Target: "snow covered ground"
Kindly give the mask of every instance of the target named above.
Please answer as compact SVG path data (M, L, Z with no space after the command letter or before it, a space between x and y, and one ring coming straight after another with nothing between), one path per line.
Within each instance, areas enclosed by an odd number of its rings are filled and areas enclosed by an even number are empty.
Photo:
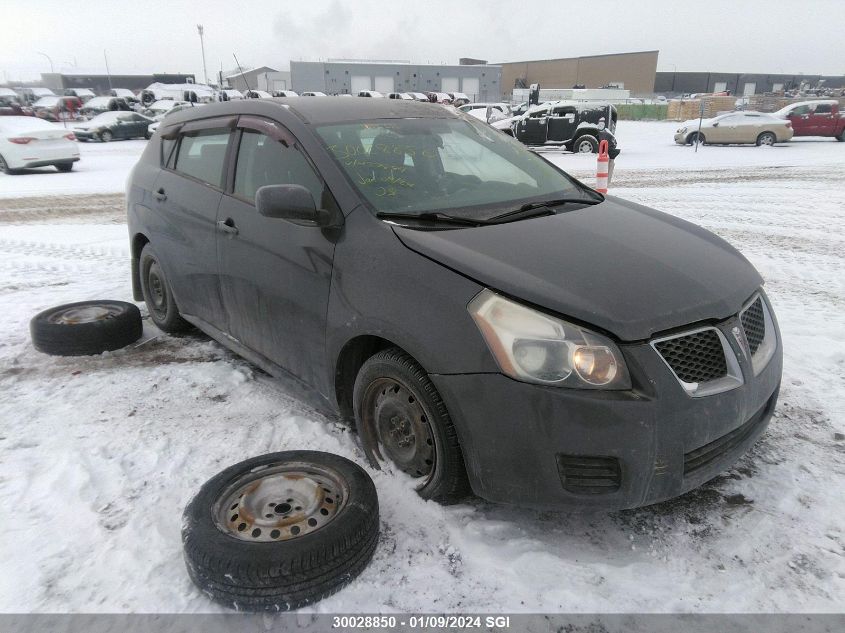
M347 589L310 609L319 612L401 611L586 612L839 612L845 595L845 442L836 435L845 431L845 144L815 138L776 147L676 147L671 140L676 124L622 122L614 193L700 223L737 245L763 274L784 335L785 365L781 400L767 434L732 470L684 497L644 509L613 513L534 512L476 501L449 508L426 502L411 494L407 481L372 470L382 508L382 536L373 563ZM301 403L271 379L201 335L170 338L147 323L140 344L101 357L66 359L38 354L29 343L28 321L37 311L58 303L91 298L130 298L128 247L119 191L143 141L84 145L78 173L0 177L0 505L6 510L0 555L7 573L0 575L0 612L211 612L219 610L189 582L181 557L181 510L204 481L229 464L269 451L297 448L326 449L365 463L348 429ZM595 157L548 155L591 184Z

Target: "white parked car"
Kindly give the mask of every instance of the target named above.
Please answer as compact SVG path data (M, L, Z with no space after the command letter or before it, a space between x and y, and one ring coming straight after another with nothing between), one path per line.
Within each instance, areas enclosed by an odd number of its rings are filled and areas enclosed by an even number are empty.
M240 100L245 98L243 93L236 89L224 89L220 91L221 95L221 100L225 101L234 100Z
M513 115L510 105L502 102L494 103L471 103L460 106L458 110L488 123L491 123L512 117Z
M328 96L326 93L318 91L308 91L301 93L301 96L306 97L323 97Z
M12 174L21 169L48 166L55 166L59 171L66 172L71 171L73 165L80 157L78 145L73 134L64 128L38 118L25 116L0 116L0 172Z
M389 99L412 100L414 100L414 97L407 93L392 92L387 95Z
M248 90L244 93L244 97L248 99L262 99L271 98L274 96L269 93L265 91L257 90Z
M284 98L291 97L297 97L299 96L297 92L290 90L275 90L271 93L273 97L280 97Z
M360 97L383 98L385 95L380 92L372 90L364 90L358 92L357 96Z
M165 100L158 100L153 103L142 112L142 114L156 121L160 121L170 110L179 106L191 105L191 103L187 101Z
M412 98L417 101L424 102L430 102L429 98L426 94L419 92L410 92L406 93Z

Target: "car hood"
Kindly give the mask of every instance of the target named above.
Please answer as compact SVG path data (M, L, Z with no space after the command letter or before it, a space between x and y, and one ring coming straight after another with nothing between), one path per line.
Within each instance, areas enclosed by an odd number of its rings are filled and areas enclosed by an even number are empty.
M625 341L644 340L661 331L711 319L723 319L737 313L743 304L763 282L759 274L738 251L714 234L686 221L637 204L610 197L602 203L576 210L499 225L440 231L426 231L394 226L398 238L410 249L498 291L578 321L598 327Z

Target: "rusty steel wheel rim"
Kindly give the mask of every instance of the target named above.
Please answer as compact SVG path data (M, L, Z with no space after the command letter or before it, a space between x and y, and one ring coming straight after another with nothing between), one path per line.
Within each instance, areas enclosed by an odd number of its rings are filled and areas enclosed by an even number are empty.
M259 467L239 477L225 489L212 509L214 522L218 529L231 537L248 542L271 542L295 539L320 530L333 521L345 505L348 497L348 489L343 479L331 470L313 464L301 463L291 463Z
M121 313L122 307L112 304L96 304L98 305L76 306L62 309L51 314L47 317L47 321L53 324L64 325L74 325L102 321L116 317Z
M406 386L390 378L382 378L371 382L365 394L363 404L364 410L378 443L379 456L382 460L389 459L403 472L425 483L431 479L436 467L436 443L427 414L420 401Z

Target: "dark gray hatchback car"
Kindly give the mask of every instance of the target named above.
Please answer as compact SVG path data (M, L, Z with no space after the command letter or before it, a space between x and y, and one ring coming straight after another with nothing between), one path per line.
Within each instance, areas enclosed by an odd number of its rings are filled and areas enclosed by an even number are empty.
M539 507L580 505L627 509L680 495L730 467L764 431L777 401L782 365L780 334L759 274L741 254L717 236L678 218L589 189L517 142L482 123L433 104L383 99L291 99L233 101L180 112L164 121L129 178L127 199L135 299L146 301L152 320L167 333L194 326L273 374L293 378L356 424L367 457L376 464L387 461L417 480L421 495L448 503L472 491L489 500Z

